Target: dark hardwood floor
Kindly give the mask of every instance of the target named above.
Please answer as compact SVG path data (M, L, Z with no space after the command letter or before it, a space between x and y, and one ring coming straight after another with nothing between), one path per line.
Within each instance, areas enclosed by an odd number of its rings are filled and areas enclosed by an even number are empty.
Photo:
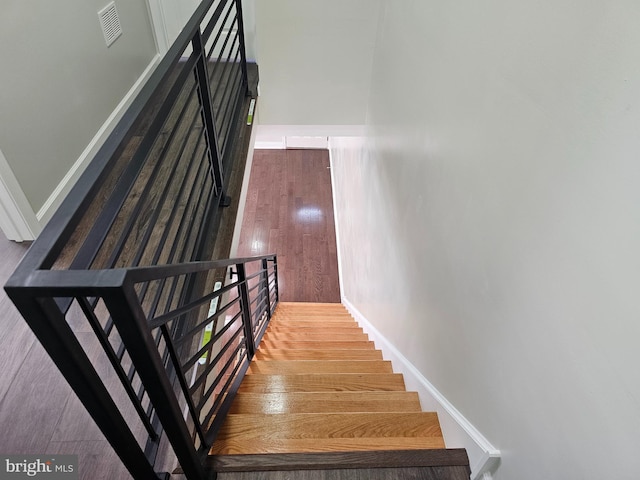
M238 250L239 257L274 253L278 254L280 300L306 302L340 302L340 296L329 159L328 150L255 150Z

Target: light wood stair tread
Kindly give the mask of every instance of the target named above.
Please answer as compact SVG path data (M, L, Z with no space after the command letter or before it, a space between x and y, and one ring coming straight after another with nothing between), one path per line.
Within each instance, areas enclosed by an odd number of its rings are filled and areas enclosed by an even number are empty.
M210 452L220 468L237 469L249 465L251 470L260 471L261 466L274 464L282 467L291 464L308 468L306 461L329 468L349 468L353 462L363 461L361 455L375 452L368 461L392 460L399 467L427 451L446 450L436 412L421 412L420 402L416 392L406 392L403 375L393 373L390 361L384 361L380 352L342 304L290 303L279 302ZM428 454L429 459L441 458Z
M273 340L270 338L263 338L259 347L266 351L270 349L313 350L323 350L327 348L338 350L346 349L363 350L375 350L374 341L297 341L293 340L289 341L277 340Z
M222 441L228 438L238 439L242 438L249 443L253 441L270 441L278 439L322 439L353 438L442 437L436 412L376 412L374 413L299 413L283 415L231 414L226 417L218 436L218 440Z
M315 392L303 393L299 392L283 393L282 392L261 394L249 393L237 393L229 413L234 414L277 414L300 413L335 413L358 412L420 412L421 408L418 396L416 392L393 391L389 392L375 391L371 392Z
M309 333L317 330L318 326L314 324L308 325L287 325L270 323L265 332L282 333ZM328 327L332 333L343 333L347 334L352 333L364 333L362 328L358 326L355 323L351 324L346 323L338 326L332 325Z
M432 436L430 437L400 437L366 438L290 439L271 439L267 440L253 439L249 442L242 439L230 439L223 442L215 442L210 451L210 455L225 455L295 453L367 451L376 450L407 450L440 449L446 448L442 436Z
M387 361L366 361L350 360L346 361L334 360L292 360L288 361L272 360L254 360L250 365L247 374L289 374L312 373L393 373L391 362Z
M337 335L330 331L322 332L313 331L315 332L303 333L284 333L266 332L262 339L269 339L275 341L316 341L320 342L325 341L333 341L337 340L342 341L369 341L368 335L357 332Z
M269 349L269 351L257 351L254 358L258 360L350 360L383 360L382 353L378 350L297 350L275 349Z
M344 324L349 325L357 325L357 322L350 316L313 316L297 315L289 317L287 316L279 316L275 315L271 318L275 325L290 325L301 324L324 325L340 325Z
M304 392L337 391L405 391L403 376L399 374L310 374L276 375L253 374L245 376L237 392L267 393L278 392Z
M327 311L336 310L343 311L347 311L343 304L339 303L326 303L304 302L279 302L277 311L282 310L310 310Z

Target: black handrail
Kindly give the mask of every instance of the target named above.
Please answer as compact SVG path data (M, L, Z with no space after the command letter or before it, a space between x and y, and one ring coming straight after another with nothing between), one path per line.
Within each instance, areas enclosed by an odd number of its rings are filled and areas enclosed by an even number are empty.
M135 479L158 479L155 463L158 454L172 448L188 480L204 479L203 462L278 301L277 262L275 255L208 261L207 242L219 218L219 207L227 202L228 175L243 103L242 97L249 94L241 0L203 0L170 49L9 280L5 290ZM210 274L221 272L235 269L237 279L212 293ZM87 352L97 352L107 358L113 369L113 377L101 377L94 365L99 361ZM78 322L87 322L95 335L90 346L74 330ZM219 302L216 312L207 311L212 300Z

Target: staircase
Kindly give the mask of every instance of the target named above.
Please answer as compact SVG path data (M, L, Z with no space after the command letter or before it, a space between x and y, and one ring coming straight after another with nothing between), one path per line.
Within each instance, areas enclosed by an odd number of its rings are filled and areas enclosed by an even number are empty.
M341 304L291 303L280 302L275 312L217 438L210 451L210 466L217 471L281 470L391 466L468 465L464 450L446 450L436 412L422 412L417 393L406 391L402 374L393 374L391 363L383 360L382 355Z

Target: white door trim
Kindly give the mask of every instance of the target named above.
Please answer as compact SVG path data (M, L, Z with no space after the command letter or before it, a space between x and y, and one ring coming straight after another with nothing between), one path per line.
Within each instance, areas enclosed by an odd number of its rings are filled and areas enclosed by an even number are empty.
M31 240L34 240L41 231L42 227L13 172L1 150L0 151L0 227L8 239L19 242Z
M162 5L162 0L147 0L149 14L156 42L158 53L162 56L164 56L168 50L170 46L165 17L165 14Z

